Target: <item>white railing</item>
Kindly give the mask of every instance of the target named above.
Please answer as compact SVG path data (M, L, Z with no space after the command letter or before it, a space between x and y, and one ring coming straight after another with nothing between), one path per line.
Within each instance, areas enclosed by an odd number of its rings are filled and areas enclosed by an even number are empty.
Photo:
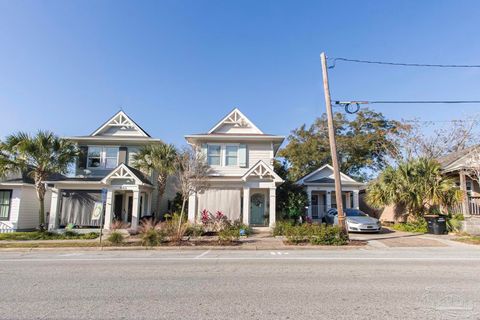
M468 200L468 205L467 210L470 215L480 215L480 199L476 198L472 198ZM454 213L463 213L463 205L464 204L460 203L459 204L452 206L448 208L449 212Z
M15 229L11 226L5 223L0 221L0 233L11 233L15 231Z

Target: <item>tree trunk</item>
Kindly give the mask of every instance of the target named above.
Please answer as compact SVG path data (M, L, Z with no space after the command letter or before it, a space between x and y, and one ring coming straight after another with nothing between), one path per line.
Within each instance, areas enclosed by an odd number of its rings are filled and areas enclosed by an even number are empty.
M38 200L40 205L39 212L39 229L43 230L45 225L45 205L44 200L46 191L45 186L42 179L39 176L35 177L35 186Z
M177 232L180 232L180 230L183 218L184 211L186 202L186 198L184 197L183 196L182 206L180 215L178 228Z
M165 190L167 177L166 177L163 175L159 174L158 178L157 179L157 186L158 194L157 192L156 211L156 215L155 213L156 218L160 218L160 215L161 201L163 197Z

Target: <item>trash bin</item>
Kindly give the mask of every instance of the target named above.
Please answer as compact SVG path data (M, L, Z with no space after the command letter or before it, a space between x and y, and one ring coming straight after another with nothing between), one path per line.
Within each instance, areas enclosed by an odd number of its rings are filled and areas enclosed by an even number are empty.
M427 225L428 233L430 234L434 234L438 235L445 234L447 233L446 218L442 216L434 215L428 215L430 216L425 216L426 222L427 220Z

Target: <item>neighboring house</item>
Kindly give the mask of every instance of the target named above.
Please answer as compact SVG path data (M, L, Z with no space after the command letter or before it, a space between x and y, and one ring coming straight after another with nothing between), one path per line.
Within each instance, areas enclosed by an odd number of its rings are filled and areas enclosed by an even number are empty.
M105 226L107 230L114 219L130 223L133 229L137 228L140 217L152 215L157 194L154 177L146 175L133 167L133 157L141 147L150 144L161 144L161 140L153 138L129 117L123 111L119 111L90 135L84 136L68 137L68 139L77 143L82 154L75 163L74 177L61 177L47 181L52 192L50 211L49 230L63 228L70 223L82 228L96 228L100 227L100 221L92 219L93 210L97 203L102 203L101 190L106 189ZM157 211L156 216L160 216Z
M39 216L40 204L36 194L34 183L32 179L25 175L19 174L13 174L0 181L0 233L4 232L32 230L39 226ZM47 190L45 197L45 209L47 212L50 205L50 191Z
M480 187L476 179L472 179L471 175L472 167L480 171L480 160L478 146L474 146L460 151L451 153L437 159L440 164L445 175L454 179L462 191L464 191L465 196L459 210L465 215L480 215Z
M213 213L220 211L232 220L241 219L245 224L253 226L274 226L275 220L276 187L284 181L274 172L273 163L276 153L284 140L283 136L265 134L243 114L238 109L234 109L206 133L187 135L186 140L194 148L205 155L206 160L210 166L209 183L209 189L199 194L194 194L189 197L188 216L190 222L199 222L200 212L205 209Z
M304 187L304 189L307 193L310 200L310 205L308 208L308 216L314 220L320 220L325 217L327 211L331 208L336 208L335 183L333 166L326 164L301 178L296 183ZM359 208L359 193L365 186L365 184L357 181L345 174L341 172L342 196L342 203L344 208Z

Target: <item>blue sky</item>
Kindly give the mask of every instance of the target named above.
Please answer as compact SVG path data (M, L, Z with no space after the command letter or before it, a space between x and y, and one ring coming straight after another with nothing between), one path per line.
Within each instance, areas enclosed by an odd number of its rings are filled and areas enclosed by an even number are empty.
M480 64L480 42L478 38L480 1L200 1L10 1L0 0L0 109L2 116L0 137L18 130L31 131L49 129L61 135L87 135L117 111L122 108L153 136L178 145L185 143L182 135L206 131L234 107L238 107L265 132L286 135L294 128L304 123L309 123L324 110L319 53L324 50L331 57L426 63ZM480 99L479 85L480 69L429 69L399 68L340 63L330 71L332 99L463 99ZM374 107L393 119L455 120L478 112L479 106L379 105Z

